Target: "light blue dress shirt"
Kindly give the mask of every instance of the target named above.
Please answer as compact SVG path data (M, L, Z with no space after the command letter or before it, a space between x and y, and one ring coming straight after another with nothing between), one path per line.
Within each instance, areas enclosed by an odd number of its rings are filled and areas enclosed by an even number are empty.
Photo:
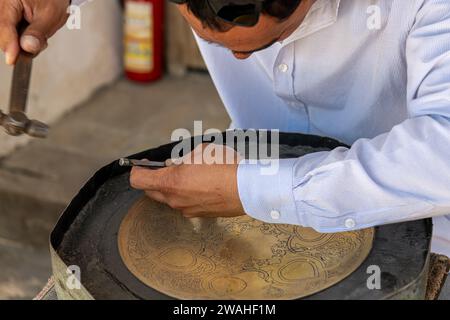
M295 159L281 160L279 173L275 175L262 175L259 165L240 163L238 173L239 194L246 212L253 217L266 222L296 224L313 228L321 232L338 232L435 216L436 229L433 242L435 250L450 255L450 218L444 216L450 214L450 0L317 0L300 27L287 39L253 55L247 60L237 60L228 50L197 39L201 50L215 84L232 120L232 126L239 128L262 128L329 136L351 145L351 149L341 148L328 152L320 152Z

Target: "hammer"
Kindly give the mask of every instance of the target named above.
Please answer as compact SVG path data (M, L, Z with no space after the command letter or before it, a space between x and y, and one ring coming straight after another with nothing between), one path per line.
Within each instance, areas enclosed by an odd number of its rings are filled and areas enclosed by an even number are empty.
M4 114L0 109L0 126L4 127L6 133L12 136L18 136L24 134L38 138L46 138L48 134L49 128L46 124L36 120L30 120L25 113L28 97L32 67L32 64L34 56L31 54L21 50L13 72L12 84L9 105L9 114ZM24 30L27 24L23 22L19 30Z

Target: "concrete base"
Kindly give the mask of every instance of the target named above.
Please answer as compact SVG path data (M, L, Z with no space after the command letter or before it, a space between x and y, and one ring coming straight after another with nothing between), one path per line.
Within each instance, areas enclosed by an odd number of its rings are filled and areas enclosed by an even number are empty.
M444 286L439 297L439 300L450 300L450 277L448 277Z

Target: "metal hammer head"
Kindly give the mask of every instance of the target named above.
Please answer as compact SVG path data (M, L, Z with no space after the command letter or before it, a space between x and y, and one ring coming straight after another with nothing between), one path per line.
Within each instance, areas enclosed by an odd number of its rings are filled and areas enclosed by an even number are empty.
M24 134L37 138L46 138L49 131L49 127L45 124L39 121L35 120L30 120L24 113L20 112L12 112L8 115L3 114L0 110L0 125L4 127L7 134L14 136L18 136Z

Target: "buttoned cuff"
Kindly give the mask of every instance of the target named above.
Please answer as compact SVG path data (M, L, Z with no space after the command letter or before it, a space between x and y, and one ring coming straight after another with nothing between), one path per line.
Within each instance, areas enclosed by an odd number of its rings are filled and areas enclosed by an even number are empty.
M296 206L293 193L293 169L296 159L281 159L283 160L259 161L244 160L239 163L237 178L239 195L245 211L248 215L258 220L270 223L294 224L301 225L296 210Z

